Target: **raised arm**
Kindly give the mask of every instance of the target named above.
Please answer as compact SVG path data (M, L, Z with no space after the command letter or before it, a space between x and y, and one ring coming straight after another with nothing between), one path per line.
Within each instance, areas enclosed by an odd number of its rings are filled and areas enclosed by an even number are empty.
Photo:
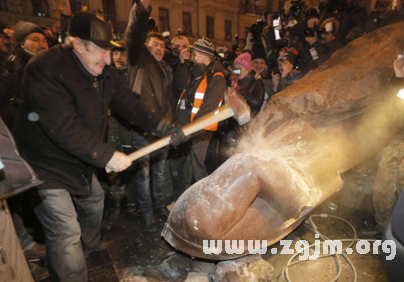
M128 55L129 64L133 66L137 65L142 53L140 51L143 47L146 36L146 30L148 21L151 11L150 0L142 0L144 1L135 2L131 10L126 31L126 36Z

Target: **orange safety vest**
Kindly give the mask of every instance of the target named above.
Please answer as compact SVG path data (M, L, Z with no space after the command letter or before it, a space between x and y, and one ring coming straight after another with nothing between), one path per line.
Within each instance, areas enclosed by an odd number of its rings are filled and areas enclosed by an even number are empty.
M207 75L205 75L205 76L201 81L199 84L194 96L193 108L192 109L190 118L190 122L194 122L193 121L195 117L202 105L204 101L204 97L208 84L207 79ZM216 123L212 125L204 128L204 130L212 131L216 131L218 128L218 123ZM184 91L183 91L178 102L177 109L178 109L184 93ZM221 77L225 78L223 74L224 73L218 72L213 75L213 77L214 77L218 75L223 76ZM223 97L219 103L218 107L220 107L223 101Z

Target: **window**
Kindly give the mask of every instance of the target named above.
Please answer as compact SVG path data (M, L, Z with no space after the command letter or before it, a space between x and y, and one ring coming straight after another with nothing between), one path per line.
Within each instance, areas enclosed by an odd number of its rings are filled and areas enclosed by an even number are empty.
M50 17L50 13L48 1L46 0L31 0L33 11L34 16L43 17Z
M188 32L189 35L192 35L192 14L187 12L183 12L183 27L182 27L184 31Z
M160 32L168 31L170 30L169 21L169 10L164 8L159 8L159 28Z
M207 16L206 19L206 36L210 39L214 39L214 18L210 16Z
M8 11L8 9L7 0L0 0L0 10L3 11Z
M103 0L103 14L105 19L114 19L116 14L115 1L116 0Z
M227 41L231 41L232 39L232 35L231 37L232 31L232 21L230 20L225 20L225 40Z

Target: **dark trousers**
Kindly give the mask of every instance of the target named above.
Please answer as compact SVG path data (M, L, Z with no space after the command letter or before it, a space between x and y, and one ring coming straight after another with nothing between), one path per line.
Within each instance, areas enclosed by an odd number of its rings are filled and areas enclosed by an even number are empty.
M211 140L214 132L208 131L203 131L192 139L192 145L190 155L190 159L192 170L193 180L198 181L208 176L208 174L205 163L206 158L210 140Z
M132 175L126 185L126 192L128 203L129 204L135 203L136 197L139 204L139 209L144 217L151 217L153 214L153 200L155 206L158 208L163 208L166 204L164 193L164 179L165 163L168 152L168 147L165 147L150 154L134 162L133 167L131 170ZM138 150L150 144L151 139L147 139L138 133L134 131L132 133L132 150Z
M183 155L181 156L176 156L170 159L169 167L170 171L173 189L173 201L177 201L184 191L191 185L192 181L192 170L190 162L190 158L189 155Z
M42 224L45 236L49 271L52 281L71 282L87 282L87 270L85 258L85 254L89 253L97 248L100 243L102 214L103 216L104 191L100 185L96 177L93 175L90 195L86 197L78 197L72 196L63 184L60 184L60 189L38 190L40 199L40 203L35 207L35 211ZM48 184L44 183L40 188L46 188Z

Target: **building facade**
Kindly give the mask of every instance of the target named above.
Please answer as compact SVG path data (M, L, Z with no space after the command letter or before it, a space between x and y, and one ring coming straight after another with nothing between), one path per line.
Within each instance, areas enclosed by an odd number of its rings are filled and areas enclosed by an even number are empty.
M152 0L152 17L156 23L156 29L161 32L168 31L174 36L179 28L187 32L191 43L203 36L209 37L218 46L231 47L235 42L235 34L239 35L239 38L246 38L248 29L258 18L262 17L265 11L277 11L284 6L285 0ZM29 21L51 27L58 20L61 10L61 0L0 0L0 19L11 26L20 20ZM105 19L111 22L119 40L124 32L133 0L69 0L73 12L81 11L83 7L89 11L102 13ZM315 6L322 0L306 0L306 5ZM376 0L359 0L365 3L368 7Z
M239 34L240 38L245 38L245 30L261 16L265 10L276 10L279 1L259 0L261 1L247 0L155 0L151 2L153 7L151 16L156 22L158 32L169 31L172 36L176 34L178 29L182 29L188 33L191 43L202 36L206 36L212 39L216 46L230 46L235 43L235 34ZM58 20L61 10L61 0L0 0L0 18L11 26L22 20L46 25L50 27ZM88 11L97 12L102 12L105 19L111 22L119 39L124 32L133 0L70 0L73 13L82 10L83 5Z

